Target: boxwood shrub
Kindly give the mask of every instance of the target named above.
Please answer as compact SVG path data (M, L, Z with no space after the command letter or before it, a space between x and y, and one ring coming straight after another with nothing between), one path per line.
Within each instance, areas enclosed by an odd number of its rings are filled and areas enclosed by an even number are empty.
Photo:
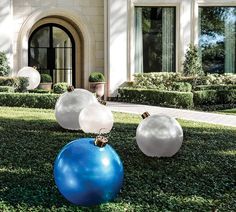
M195 106L208 105L216 105L231 104L235 104L236 102L236 89L233 89L229 91L227 90L207 90L195 91L194 94L194 104Z
M29 83L27 78L23 77L0 77L0 86L11 86L15 88L15 91L20 92L25 92L27 91L27 87L29 84L27 83Z
M200 85L196 86L194 90L196 91L211 90L231 90L236 89L236 85Z
M134 103L149 104L155 105L166 106L184 108L191 108L193 105L193 93L191 92L186 92L166 91L160 91L153 89L138 89L126 87L122 88L119 88L118 91L119 96L118 97L118 101L122 101Z
M62 83L57 83L53 85L53 92L57 94L61 94L67 91L67 89L69 85L69 84L65 82L60 82Z
M0 106L24 107L37 108L54 109L56 102L60 95L56 94L43 94L23 93L0 93Z
M0 92L13 93L15 89L13 88L15 87L7 86L0 86Z

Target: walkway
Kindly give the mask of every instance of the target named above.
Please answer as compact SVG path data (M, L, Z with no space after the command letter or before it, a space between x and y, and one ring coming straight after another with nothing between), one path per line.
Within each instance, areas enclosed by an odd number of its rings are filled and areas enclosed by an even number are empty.
M142 105L126 103L114 102L107 102L107 106L113 111L118 112L123 112L127 113L140 114L140 116L143 112L147 111L151 114L166 114L173 117L182 119L195 121L200 122L204 122L208 123L217 124L236 127L236 116L232 115L227 115L212 113L206 112L202 112L187 110L181 109L167 108L155 106Z

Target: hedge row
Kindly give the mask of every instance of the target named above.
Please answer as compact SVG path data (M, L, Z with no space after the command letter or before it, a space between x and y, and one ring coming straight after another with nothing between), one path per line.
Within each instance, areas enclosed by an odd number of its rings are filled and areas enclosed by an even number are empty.
M12 93L16 90L12 87L10 86L0 86L0 92Z
M236 89L236 85L200 85L196 86L194 90L196 91L211 90L217 90L215 91L224 90L228 90L228 91Z
M25 77L0 77L0 86L10 86L14 88L15 90L15 91L19 92L23 92L27 91L27 87L29 84L28 79Z
M0 106L4 106L21 107L40 108L50 109L54 109L55 107L56 102L60 95L56 94L41 94L23 93L0 93Z
M193 93L189 92L185 92L167 91L160 91L153 89L144 89L124 88L119 88L118 91L119 95L118 100L128 102L135 103L148 104L164 106L176 107L185 108L191 108L193 105Z
M195 91L194 94L194 104L195 106L208 105L214 105L235 104L236 102L236 89L233 89L229 91L227 90L209 90Z
M195 91L194 93L190 92L186 92L164 91L160 91L153 89L138 89L132 88L126 87L128 88L122 88L118 89L119 96L118 99L120 101L135 103L147 104L165 106L175 107L190 108L194 106L199 107L199 106L216 105L220 106L225 105L231 105L236 104L236 89L226 90L209 90Z

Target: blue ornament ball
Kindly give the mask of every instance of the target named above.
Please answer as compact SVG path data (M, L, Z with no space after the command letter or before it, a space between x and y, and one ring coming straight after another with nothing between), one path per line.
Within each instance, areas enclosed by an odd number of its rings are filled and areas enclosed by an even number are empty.
M62 195L69 201L74 204L84 206L91 206L96 205L110 201L116 197L120 190L123 183L123 178L124 176L122 163L118 155L112 147L108 144L102 147L95 145L95 138L81 138L73 141L64 146L56 158L54 166L54 177L57 187Z

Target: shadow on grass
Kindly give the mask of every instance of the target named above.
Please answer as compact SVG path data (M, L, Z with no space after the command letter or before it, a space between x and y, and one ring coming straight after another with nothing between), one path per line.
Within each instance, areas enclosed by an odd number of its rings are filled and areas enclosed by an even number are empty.
M235 163L236 165L235 148L236 135L235 130L227 128L218 129L214 127L184 126L184 142L179 152L173 158L151 158L146 156L139 150L135 140L136 123L115 123L113 129L109 135L110 144L117 152L123 162L125 174L124 184L121 192L117 198L113 202L90 208L85 208L74 206L68 202L61 196L56 187L53 178L53 164L56 157L61 148L70 141L77 138L88 137L95 137L91 134L85 134L80 131L68 131L61 128L55 121L47 120L31 120L0 118L0 131L1 135L0 140L0 194L0 208L9 206L16 210L17 208L21 207L26 210L34 208L45 210L57 210L62 209L74 211L80 210L85 211L122 211L126 210L130 211L157 210L179 210L183 209L196 210L233 209L236 205L234 197L236 195L233 189L235 185L236 174ZM229 154L222 153L232 152Z

